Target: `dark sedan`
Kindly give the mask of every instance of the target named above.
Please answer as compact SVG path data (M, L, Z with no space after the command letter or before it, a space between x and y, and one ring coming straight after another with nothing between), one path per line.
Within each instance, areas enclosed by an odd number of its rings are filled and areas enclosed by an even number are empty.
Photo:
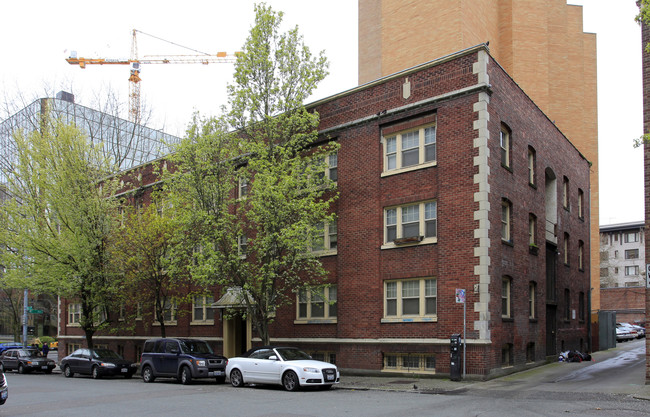
M33 371L39 371L51 374L56 365L54 361L43 356L41 354L38 350L32 349L21 348L19 349L10 349L5 351L0 358L0 371L16 370L22 374Z
M130 379L137 370L137 364L124 359L117 353L108 349L92 349L82 348L76 350L70 355L61 360L60 367L66 377L73 377L75 373L90 375L95 379L105 376L111 376L120 375Z

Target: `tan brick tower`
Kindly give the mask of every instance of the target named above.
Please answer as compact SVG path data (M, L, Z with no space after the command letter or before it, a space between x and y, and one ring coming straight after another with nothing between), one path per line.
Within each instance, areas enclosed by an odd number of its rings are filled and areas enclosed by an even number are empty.
M582 6L567 5L564 0L359 0L359 83L361 84L478 44L489 42L490 53L592 164L590 181L591 209L591 262L592 312L600 309L599 242L599 218L596 35L583 32Z

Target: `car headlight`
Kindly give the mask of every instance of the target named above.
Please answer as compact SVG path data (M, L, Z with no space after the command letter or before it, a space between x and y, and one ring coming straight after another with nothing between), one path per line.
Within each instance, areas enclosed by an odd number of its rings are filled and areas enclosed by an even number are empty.
M311 373L320 373L319 369L311 367L304 367L303 370L304 372Z
M205 367L206 365L206 361L204 360L196 360L196 365L198 366Z
M115 364L113 363L107 362L103 362L100 364L102 367L111 368L115 367Z

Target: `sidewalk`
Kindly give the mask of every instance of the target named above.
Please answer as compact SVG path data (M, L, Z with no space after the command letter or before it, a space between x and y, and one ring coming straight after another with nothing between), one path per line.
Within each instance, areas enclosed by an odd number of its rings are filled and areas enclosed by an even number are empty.
M471 379L464 379L458 382L445 378L412 377L401 375L363 376L347 375L342 371L341 382L335 388L351 390L378 390L398 392L425 394L442 394L461 393L471 389L482 390L501 389L505 386L509 386L513 389L532 390L539 388L545 390L553 389L551 383L560 382L565 378L575 372L618 357L622 352L617 347L606 351L594 352L592 362L574 363L552 362L545 365L486 381ZM607 387L607 382L596 386L597 392L610 393L614 392L638 399L650 401L650 385L645 385L645 368L635 371L634 383L619 384ZM557 389L563 389L558 385Z

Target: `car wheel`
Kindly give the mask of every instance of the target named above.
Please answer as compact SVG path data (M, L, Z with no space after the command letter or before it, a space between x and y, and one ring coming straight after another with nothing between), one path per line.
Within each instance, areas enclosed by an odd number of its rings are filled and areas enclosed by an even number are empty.
M299 387L299 381L297 376L295 372L294 372L290 370L286 372L285 372L282 377L282 384L284 388L288 391L296 391Z
M18 368L18 372L21 374L25 374L26 372L26 370L24 366L22 365L24 364L19 364Z
M95 379L99 379L101 375L100 375L99 371L99 367L98 366L94 366L92 369L91 374L92 378Z
M233 369L230 374L230 381L232 386L235 387L242 387L244 384L243 377L239 369Z
M64 372L64 376L69 378L74 376L74 374L71 369L69 365L65 365L63 371Z
M192 380L191 370L186 366L185 366L181 369L180 378L180 382L184 385L186 385L191 384Z
M149 383L154 381L155 379L151 367L147 366L145 366L142 370L142 378L145 383Z
M216 382L219 384L223 384L225 383L226 377L224 376L220 377L218 377L216 378Z

